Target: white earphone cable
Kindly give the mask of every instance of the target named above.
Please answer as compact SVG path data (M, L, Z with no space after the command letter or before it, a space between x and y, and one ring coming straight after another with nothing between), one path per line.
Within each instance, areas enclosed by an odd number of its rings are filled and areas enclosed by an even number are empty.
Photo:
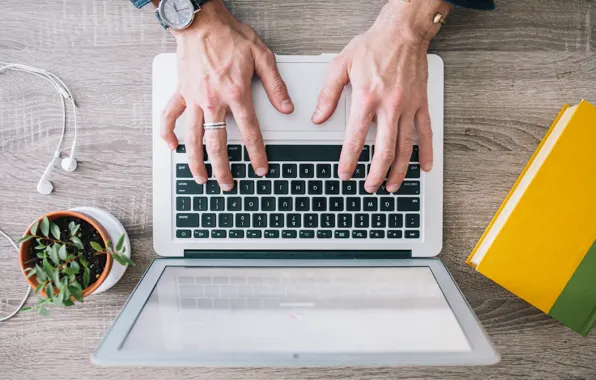
M31 292L31 288L29 285L28 288L24 297L20 304L17 307L12 313L7 316L0 318L0 322L3 322L8 320L16 315L22 308L26 302ZM19 249L17 245L12 238L9 237L5 232L0 229L0 235L1 235L7 239L16 250L18 255Z

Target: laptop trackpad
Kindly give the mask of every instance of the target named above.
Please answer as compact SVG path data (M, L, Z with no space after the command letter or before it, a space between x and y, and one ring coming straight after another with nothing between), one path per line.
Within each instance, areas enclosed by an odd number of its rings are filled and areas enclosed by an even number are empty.
M260 126L262 131L315 131L319 130L332 131L344 131L346 123L346 95L344 90L334 113L328 121L321 125L316 125L311 122L311 117L316 107L319 95L326 76L328 63L322 62L282 62L277 64L280 73L286 84L295 108L293 113L289 115L282 114L273 107L269 100L261 82L257 80L253 81L253 102ZM227 117L228 127L237 128L232 117Z

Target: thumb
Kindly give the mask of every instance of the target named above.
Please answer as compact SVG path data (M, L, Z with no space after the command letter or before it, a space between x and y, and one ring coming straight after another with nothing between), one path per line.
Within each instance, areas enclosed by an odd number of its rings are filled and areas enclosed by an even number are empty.
M346 65L343 61L339 61L336 57L329 65L328 71L323 88L320 93L317 106L312 117L312 123L319 124L325 122L332 115L336 108L345 85L349 82L349 78Z
M289 96L285 82L282 79L277 67L275 56L268 48L256 48L253 53L255 60L255 71L261 80L265 90L272 105L279 111L286 114L293 112L294 106Z

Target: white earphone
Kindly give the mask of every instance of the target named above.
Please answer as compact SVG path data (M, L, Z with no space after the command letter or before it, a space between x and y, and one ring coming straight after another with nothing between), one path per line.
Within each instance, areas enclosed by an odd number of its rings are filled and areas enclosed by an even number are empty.
M61 162L61 167L68 172L73 172L77 167L77 163L75 156L77 137L77 116L76 111L77 105L71 92L65 84L59 77L48 71L34 67L20 64L0 62L0 73L5 70L11 70L29 73L43 78L51 83L60 95L62 107L62 130L60 138L52 159L46 168L37 185L37 190L40 194L47 195L53 191L53 185L48 178L54 166L55 161L60 158L60 150L66 131L66 109L65 100L70 101L73 109L74 137L71 148L70 155L64 158Z

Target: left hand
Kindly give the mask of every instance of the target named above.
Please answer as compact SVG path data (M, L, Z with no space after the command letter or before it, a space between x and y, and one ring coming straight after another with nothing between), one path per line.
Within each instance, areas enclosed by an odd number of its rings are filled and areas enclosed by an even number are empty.
M396 192L405 178L413 148L414 130L418 133L421 169L431 171L433 161L432 134L427 97L427 85L428 71L427 52L430 40L438 31L439 26L432 23L432 18L439 9L446 16L450 6L440 0L429 0L418 3L390 0L381 12L375 23L369 30L353 39L347 46L330 64L327 77L312 119L315 124L324 123L333 113L345 85L350 82L352 86L352 103L338 170L341 180L350 180L357 165L371 122L376 119L377 127L374 154L365 185L366 192L375 193L386 179L386 189L390 192Z

